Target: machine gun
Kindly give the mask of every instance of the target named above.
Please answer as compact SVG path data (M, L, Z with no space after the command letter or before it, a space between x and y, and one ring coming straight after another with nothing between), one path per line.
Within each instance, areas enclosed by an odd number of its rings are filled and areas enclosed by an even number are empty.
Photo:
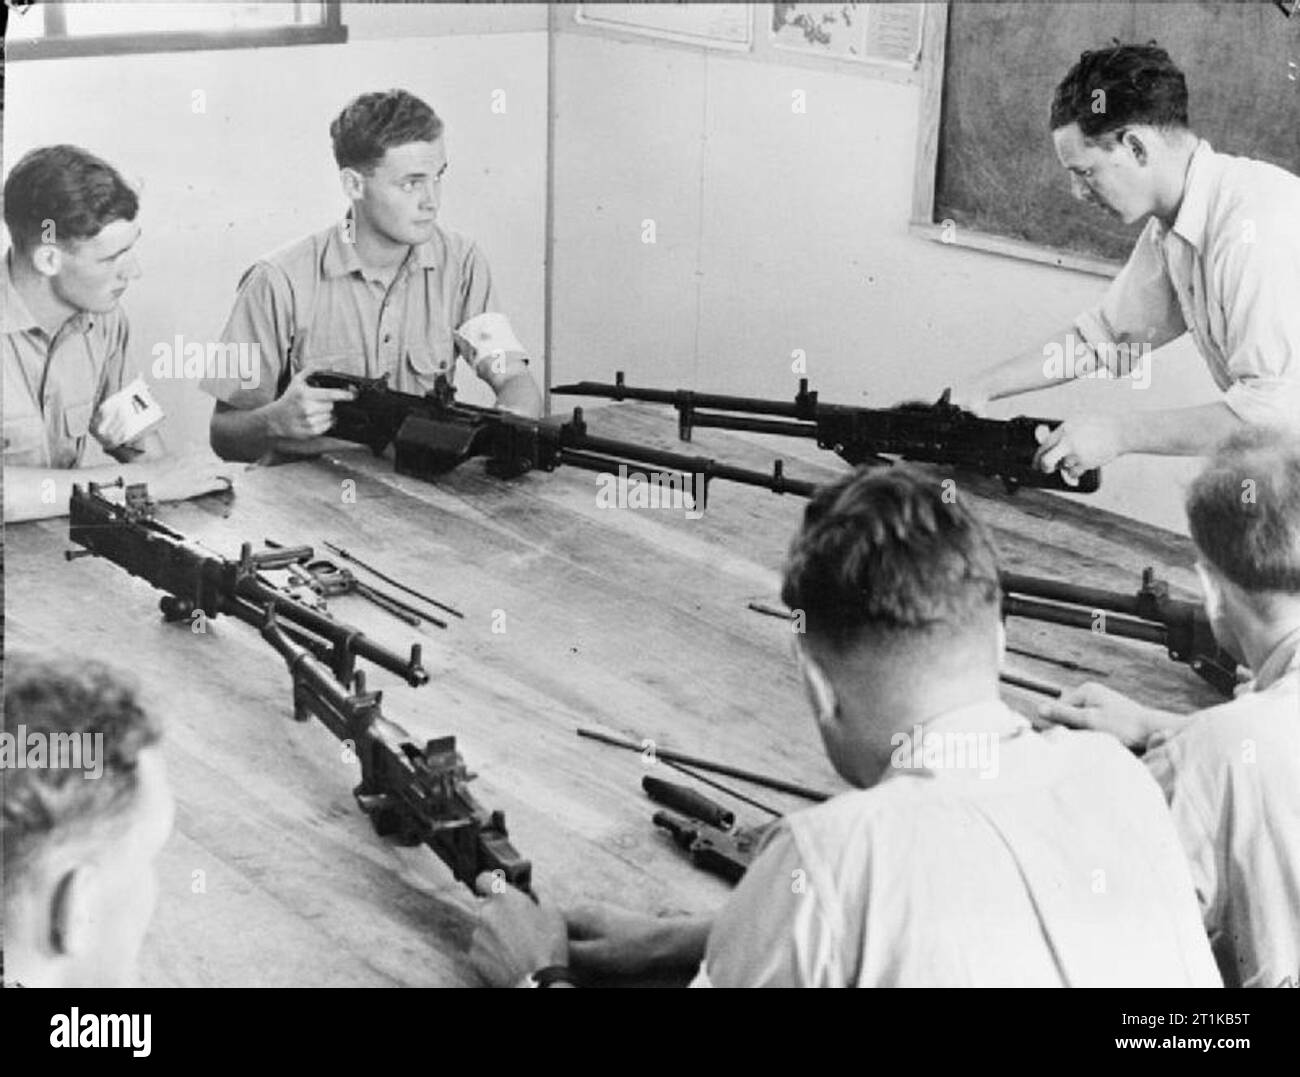
M406 659L355 630L291 598L268 582L260 573L298 562L313 555L310 547L280 548L254 553L250 543L243 544L238 561L230 561L190 541L155 518L155 506L144 483L126 486L121 504L104 496L102 490L123 487L121 479L112 484L73 485L69 511L69 538L84 549L65 551L67 560L90 555L104 557L165 593L159 604L165 621L188 621L197 613L209 619L225 614L260 629L268 606L292 626L284 630L296 643L328 663L339 683L351 684L357 658L365 659L417 686L428 682L419 644L413 644Z
M293 678L293 718L304 722L314 715L340 741L352 743L361 765L361 783L353 790L357 801L380 836L392 836L402 845L426 844L452 871L456 879L473 889L477 876L488 871L531 896L531 863L520 856L509 840L502 811L485 809L466 788L472 779L451 736L430 740L421 749L403 728L381 714L381 692L366 692L363 673L356 673L353 692L344 689L329 668L296 643L277 625L275 606L267 606L260 633L285 660Z
M1003 592L1002 608L1004 616L1016 616L1090 630L1102 634L1145 641L1165 646L1171 659L1188 664L1202 678L1225 695L1233 694L1239 660L1221 647L1215 639L1207 616L1200 603L1170 597L1168 582L1158 579L1153 568L1144 569L1140 590L1131 595L1005 572L1001 576Z
M889 462L888 457L949 465L1000 479L1009 492L1024 486L1091 494L1100 487L1100 470L1086 471L1074 485L1059 472L1045 473L1035 466L1038 428L1054 429L1061 421L1021 416L1007 420L985 419L950 403L947 389L935 404L907 404L890 408L871 408L821 403L804 378L792 403L688 391L628 387L620 370L613 385L586 381L552 388L551 393L670 404L678 411L680 439L690 441L694 427L708 427L815 439L820 448L832 450L852 465Z
M732 883L738 882L754 858L769 826L753 828L738 826L733 813L688 787L646 775L642 780L643 789L654 801L669 809L655 812L652 822L669 832L676 844L687 852L695 865Z
M320 371L310 374L307 383L315 387L353 390L354 398L333 404L334 422L330 436L369 446L377 455L393 444L396 472L427 480L451 470L472 457L485 457L488 474L508 479L532 470L551 471L562 464L600 472L649 467L674 473L686 494L696 485L704 496L713 478L764 488L776 492L810 496L814 483L785 478L781 461L776 461L771 474L740 468L707 459L589 435L580 407L567 422L533 419L502 410L458 403L446 378L439 375L434 389L422 397L389 389L386 375L374 379L343 373Z

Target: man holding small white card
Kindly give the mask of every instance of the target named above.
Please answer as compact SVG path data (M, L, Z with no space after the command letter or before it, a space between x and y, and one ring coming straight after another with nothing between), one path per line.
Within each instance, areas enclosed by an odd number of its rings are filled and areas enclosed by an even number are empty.
M4 186L4 218L13 244L0 267L0 356L4 369L4 512L9 522L65 515L73 482L147 482L155 500L178 500L229 487L227 470L207 452L167 457L156 429L165 417L127 357L128 325L118 300L140 272L133 250L140 233L137 195L109 164L76 146L58 145L32 150L14 167ZM96 443L117 463L94 466L90 457Z
M325 436L332 423L333 402L349 397L349 391L308 386L309 372L325 370L376 377L387 374L391 388L416 395L430 391L440 376L452 381L458 355L495 391L497 405L533 418L541 413L541 396L528 369L528 356L501 310L485 255L474 242L437 224L442 179L448 164L441 120L427 104L403 90L363 94L345 107L330 128L341 184L351 207L344 221L260 259L245 275L220 341L227 345L257 346L261 363L253 378L209 377L201 384L217 401L210 428L212 448L225 459L252 461L318 453L337 444Z

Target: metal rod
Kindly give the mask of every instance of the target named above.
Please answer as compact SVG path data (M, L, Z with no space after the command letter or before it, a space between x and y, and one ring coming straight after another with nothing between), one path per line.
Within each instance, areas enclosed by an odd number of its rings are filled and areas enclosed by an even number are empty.
M1029 677L1023 674L1001 671L998 676L1001 682L1053 698L1060 698L1063 693L1062 689L1052 684Z
M704 770L729 776L816 802L822 802L831 799L830 794L780 779L662 748L656 745L653 749L654 756L660 759L689 765ZM596 740L609 745L639 752L645 750L645 745L588 728L579 728L576 733L581 737Z
M392 586L453 616L464 619L464 614L456 609L438 601L400 582L356 556L346 549L324 540L323 545L337 556L351 562Z
M729 795L735 799L752 806L779 818L784 814L776 810L696 771L682 764L667 759L663 759L664 764L700 782Z
M1057 658L1024 648L1008 645L1005 650L1009 653L1031 658L1039 661L1056 665L1073 672L1080 672L1087 673L1100 677L1108 677L1110 672L1071 659Z

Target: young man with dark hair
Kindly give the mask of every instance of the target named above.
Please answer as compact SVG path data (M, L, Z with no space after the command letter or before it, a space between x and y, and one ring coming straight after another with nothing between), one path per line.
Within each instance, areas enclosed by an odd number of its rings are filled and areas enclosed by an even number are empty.
M156 432L131 437L124 410L105 407L139 376L127 356L128 325L118 302L132 280L141 275L133 249L140 234L137 196L112 166L77 146L57 145L32 150L15 165L4 185L4 218L13 244L0 267L0 348L4 369L4 513L9 522L66 514L72 482L146 481L157 500L179 499L223 488L230 480L207 454L166 458ZM122 465L84 466L93 440Z
M784 818L716 918L654 918L590 906L570 913L567 938L556 911L513 892L487 897L472 949L474 964L496 985L515 983L539 967L573 963L622 974L703 961L695 982L702 986L852 986L1219 985L1219 979L1199 920L1189 872L1158 788L1126 750L1109 738L1061 731L1039 734L1000 700L998 676L1002 646L998 565L987 531L960 503L948 503L938 485L900 468L854 473L814 496L788 558L782 597L806 618L796 651L827 756L855 790Z
M139 950L154 909L157 887L154 862L171 829L175 809L158 743L161 729L138 704L133 691L104 667L81 658L51 661L12 653L5 660L3 722L4 742L0 749L3 809L0 826L4 873L4 969L6 986L107 987L133 985Z
M1190 861L1205 922L1226 984L1246 986L1300 986L1300 448L1290 432L1255 428L1237 433L1221 445L1189 490L1186 504L1191 534L1199 552L1198 568L1215 637L1245 659L1255 677L1233 701L1189 716L1145 708L1097 684L1086 684L1043 708L1044 717L1074 726L1107 730L1135 748L1146 747L1145 761L1165 792Z
M1300 425L1300 177L1265 162L1218 153L1189 129L1186 81L1165 50L1152 46L1125 45L1085 53L1057 88L1049 117L1057 156L1069 173L1075 196L1127 223L1149 218L1126 265L1098 306L1082 314L1051 340L955 386L953 401L979 410L989 400L1035 390L1106 368L1115 377L1138 376L1126 367L1151 361L1147 352L1189 332L1224 398L1211 404L1124 414L1087 414L1067 420L1048 435L1038 456L1041 468L1076 475L1127 452L1198 456L1242 425ZM1044 359L1054 350L1068 361L1054 364Z
M307 455L326 447L334 402L348 397L347 391L309 387L305 380L312 370L326 369L370 376L388 375L391 388L420 395L433 388L438 375L452 380L458 353L495 391L498 405L533 417L540 413L542 399L528 369L528 358L500 308L486 258L476 244L436 223L447 157L442 122L427 104L403 90L365 94L352 101L330 125L334 154L350 210L344 221L266 257L246 272L222 338L227 344L257 344L261 352L261 377L251 386L230 378L209 378L202 386L218 400L211 422L211 446L226 459L255 460L269 454Z

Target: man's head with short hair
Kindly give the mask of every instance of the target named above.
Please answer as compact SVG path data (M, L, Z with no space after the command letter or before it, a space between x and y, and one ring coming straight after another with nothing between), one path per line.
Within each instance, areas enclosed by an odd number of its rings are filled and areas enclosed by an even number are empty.
M139 208L138 196L113 167L90 152L72 145L54 145L31 150L14 167L5 181L3 215L13 243L12 255L17 275L42 280L62 306L70 311L104 312L114 307L131 280L139 275L139 267L131 250L141 232L136 221Z
M171 829L173 806L158 745L160 728L140 706L132 689L104 666L81 658L47 659L11 652L5 659L3 726L10 749L26 755L26 766L6 765L3 774L3 810L0 822L4 870L6 980L30 985L107 986L130 983L156 897L155 859ZM49 748L79 737L98 758L94 771ZM39 757L34 753L37 743L47 746Z
M1083 53L1054 91L1049 123L1060 162L1070 171L1074 195L1130 223L1163 207L1171 177L1168 173L1188 144L1188 93L1184 76L1165 50L1154 45L1125 44Z
M1185 503L1190 533L1199 553L1201 574L1214 631L1221 644L1240 656L1252 648L1251 637L1284 631L1290 619L1300 616L1300 441L1294 431L1268 427L1245 427L1221 442L1189 488Z
M807 506L801 531L792 542L781 597L803 622L802 652L810 698L831 758L848 780L870 785L872 770L859 760L864 748L879 754L892 731L946 710L997 696L1001 594L997 557L986 529L955 494L955 485L938 483L902 466L885 469L862 469L818 491Z
M340 169L344 192L350 201L356 226L392 248L420 243L430 240L441 199L441 180L447 166L442 121L426 103L404 90L362 94L350 102L329 126L335 159Z

